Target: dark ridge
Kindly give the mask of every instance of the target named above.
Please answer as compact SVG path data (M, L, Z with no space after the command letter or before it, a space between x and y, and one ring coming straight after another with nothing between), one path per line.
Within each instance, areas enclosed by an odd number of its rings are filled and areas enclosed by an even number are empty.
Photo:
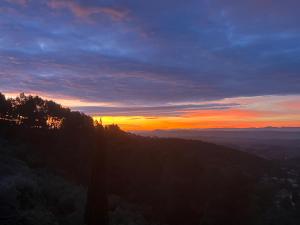
M100 124L94 124L91 118L79 112L73 112L51 101L45 101L39 97L27 96L21 94L19 98L6 100L3 95L0 99L0 137L11 145L19 145L24 146L16 151L16 157L26 162L32 170L49 169L75 185L89 186L90 196L95 196L87 204L87 224L95 224L99 218L95 215L108 215L107 195L116 195L129 202L137 204L143 208L142 212L144 219L170 225L223 224L229 225L266 224L276 224L288 217L293 225L300 221L297 215L299 204L298 200L278 197L283 190L289 194L296 190L285 184L286 174L276 163L247 153L223 146L201 141L172 138L156 138L144 137L124 132L115 125L104 127ZM95 199L103 199L98 203ZM105 218L102 224L107 223Z

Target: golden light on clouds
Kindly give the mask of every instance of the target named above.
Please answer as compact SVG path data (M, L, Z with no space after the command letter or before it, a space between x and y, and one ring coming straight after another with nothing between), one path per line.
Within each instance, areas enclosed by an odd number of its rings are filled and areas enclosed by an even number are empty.
M128 131L141 130L167 129L212 128L233 128L264 127L270 126L279 127L300 127L300 95L272 96L240 97L238 98L228 98L216 101L192 102L174 103L169 105L176 106L195 104L233 104L228 108L204 109L181 109L171 108L168 112L152 111L147 107L140 106L138 111L124 111L124 108L120 107L121 104L106 102L92 102L64 96L51 96L44 93L25 93L27 94L38 95L44 98L53 100L61 104L66 107L75 108L82 107L82 111L92 116L94 120L102 120L103 125L117 124L123 129ZM89 107L99 107L99 113L92 113L85 110ZM15 97L19 94L10 92L4 94L8 97ZM110 109L114 109L110 116ZM102 110L107 107L105 113ZM118 116L118 109L120 109Z
M266 127L270 126L277 127L300 127L300 109L299 104L300 96L296 95L292 95L288 96L263 96L251 97L229 98L213 102L216 103L237 103L237 106L229 109L203 110L199 109L195 110L186 111L177 116L103 116L102 121L104 125L117 124L124 130L142 130L165 129L205 128L237 128L260 127ZM94 119L99 119L100 117L95 116Z
M174 117L170 117L166 116L158 117L132 116L108 116L101 117L101 119L104 125L117 124L124 130L143 130L166 129L174 129L197 128L236 128L259 127L265 127L269 126L280 127L289 127L300 126L300 117L296 115L284 116L280 115L274 116L256 114L255 112L242 111L236 110L225 110L223 111L202 111L196 114L196 113ZM100 117L95 116L94 119L99 121Z

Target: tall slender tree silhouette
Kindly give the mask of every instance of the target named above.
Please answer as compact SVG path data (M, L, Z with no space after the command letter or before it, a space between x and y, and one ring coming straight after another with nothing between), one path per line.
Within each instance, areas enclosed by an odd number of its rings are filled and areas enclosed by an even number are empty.
M92 165L91 169L90 180L88 188L86 208L85 215L85 221L86 225L108 225L108 201L107 197L106 164L106 151L107 145L103 127L100 124L95 127L96 138L96 142L93 154Z

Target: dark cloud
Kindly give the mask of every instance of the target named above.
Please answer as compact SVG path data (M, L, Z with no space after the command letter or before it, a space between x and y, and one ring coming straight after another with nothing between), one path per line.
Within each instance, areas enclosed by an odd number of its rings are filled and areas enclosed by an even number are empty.
M85 112L92 115L100 115L105 116L107 115L112 116L116 115L117 116L161 116L165 115L172 116L182 116L183 113L202 110L223 110L228 109L239 106L238 104L228 103L227 104L223 103L211 103L209 104L182 104L178 105L150 106L146 106L140 107L136 106L120 107L114 107L100 106L96 107L92 106L78 107L73 107L74 110L84 111Z
M152 105L179 102L209 100L240 96L300 94L300 31L298 10L300 5L299 1L236 1L232 0L224 1L136 1L132 0L118 1L78 1L72 0L14 1L0 2L0 91L31 92L36 91L76 97L86 101L119 102L136 105L148 104ZM107 108L103 111L110 110L114 113L115 109ZM84 108L88 112L95 110Z
M81 18L85 18L98 14L102 14L110 16L112 19L117 20L122 20L126 18L127 10L122 10L110 7L104 6L88 6L81 4L77 3L76 1L66 0L50 0L46 3L50 8L55 10L66 9L70 11L76 16Z
M17 4L22 6L26 6L28 4L28 0L4 0L7 2L13 4Z

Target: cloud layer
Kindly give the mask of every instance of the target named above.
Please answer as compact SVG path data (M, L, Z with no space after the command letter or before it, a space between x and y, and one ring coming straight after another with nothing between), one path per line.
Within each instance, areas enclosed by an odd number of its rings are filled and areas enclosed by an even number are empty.
M105 102L126 105L122 110L133 111L146 105L151 113L153 107L183 102L181 107L188 107L185 102L208 101L245 96L279 95L300 94L300 16L298 12L300 2L295 0L279 1L259 0L197 1L138 1L132 0L116 1L34 0L4 0L0 4L0 90L4 92L37 92L55 96L67 96L90 102ZM99 110L84 108L86 112L97 111L109 114L109 108ZM182 110L177 108L162 111L173 111ZM112 114L116 113L115 109L110 109Z

